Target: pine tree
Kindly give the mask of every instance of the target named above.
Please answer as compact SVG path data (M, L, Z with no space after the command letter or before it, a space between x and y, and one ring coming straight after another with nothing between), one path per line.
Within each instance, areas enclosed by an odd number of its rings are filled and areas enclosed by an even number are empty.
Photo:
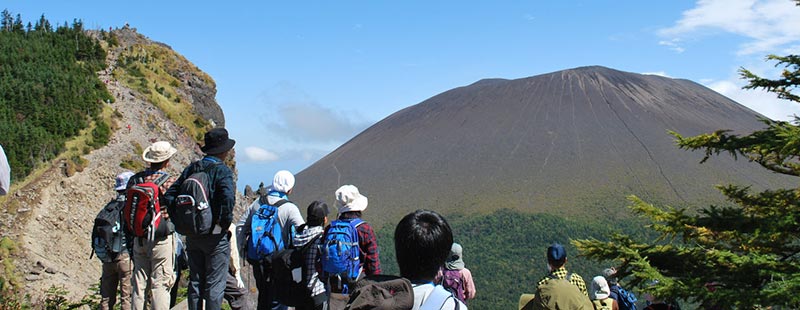
M601 261L612 260L619 264L618 275L626 278L628 286L637 286L656 296L666 296L706 306L716 305L723 309L737 308L746 309L780 306L790 309L800 309L800 256L800 188L755 190L747 186L726 185L717 187L733 205L727 206L707 206L695 212L671 207L659 208L633 196L629 197L634 213L650 222L649 227L660 236L654 243L620 234L611 235L609 242L595 239L574 240L573 244L588 258ZM790 122L764 119L766 128L747 135L737 135L724 130L687 138L673 132L681 149L705 151L702 163L722 153L755 162L771 171L790 176L800 176L800 118ZM800 104L800 96L793 93L800 85L800 55L779 56L771 55L766 58L783 67L781 76L775 79L762 78L745 69L740 70L742 77L748 80L747 89L763 89L796 104ZM658 280L658 285L643 285L653 280Z

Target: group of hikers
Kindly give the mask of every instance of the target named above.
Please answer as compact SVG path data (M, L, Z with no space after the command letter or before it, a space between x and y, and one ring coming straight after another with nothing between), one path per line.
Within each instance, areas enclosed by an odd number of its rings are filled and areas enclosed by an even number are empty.
M471 273L464 265L462 247L453 241L453 233L445 218L434 211L418 210L407 215L397 224L394 234L395 247L400 276L382 275L377 238L372 226L362 218L369 201L354 185L343 185L335 191L336 214L332 215L325 201L314 201L307 206L305 220L299 207L289 200L295 184L295 176L285 169L276 173L271 184L251 203L238 222L234 222L235 190L232 171L225 163L235 142L224 128L215 128L204 134L203 158L186 166L178 177L170 176L167 170L177 149L166 141L154 142L143 151L142 158L150 166L137 173L126 171L117 175L114 186L117 195L97 214L92 233L92 253L103 262L100 291L102 309L114 309L119 292L121 309L168 309L174 306L181 272L186 266L189 270L187 300L189 309L220 309L225 298L232 309L248 309L245 297L249 292L242 278L240 256L252 267L258 293L257 309L431 309L467 309L466 302L477 295Z
M215 128L205 134L202 150L206 156L186 167L178 177L170 176L167 169L178 150L166 141L154 142L142 152L142 159L150 165L139 173L121 172L115 179L116 196L97 214L92 233L93 253L103 262L101 282L101 310L113 309L119 292L121 310L144 310L148 302L152 310L170 309L174 306L182 270L189 269L187 300L189 309L220 309L224 298L233 310L250 308L244 298L249 292L242 278L240 256L251 266L258 292L257 309L424 309L467 309L467 301L476 297L476 290L470 270L464 266L462 245L454 242L452 230L445 218L433 210L418 210L404 216L394 229L394 244L400 276L382 275L377 238L372 226L362 218L369 201L354 185L343 185L335 191L336 216L332 216L325 201L314 201L307 206L305 220L299 207L289 200L295 184L295 175L285 170L276 172L270 186L263 188L238 221L234 222L235 189L232 170L224 163L235 143L224 128ZM535 294L522 294L518 309L587 309L620 310L636 309L636 298L618 285L613 267L593 278L589 290L581 276L566 270L567 254L563 245L554 243L545 250L550 274L537 282ZM672 306L648 298L647 310L676 309Z

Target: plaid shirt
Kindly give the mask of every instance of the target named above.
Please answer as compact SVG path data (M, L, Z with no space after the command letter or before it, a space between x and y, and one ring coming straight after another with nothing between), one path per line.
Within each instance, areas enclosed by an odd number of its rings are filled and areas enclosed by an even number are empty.
M306 268L304 271L303 277L312 293L310 297L325 293L325 289L324 285L320 279L316 268L320 255L320 246L322 242L322 238L323 228L320 226L315 226L311 227L306 227L300 235L295 236L293 243L295 247L301 247L319 235L320 237L315 239L313 243L305 254L305 264Z
M366 222L364 222L356 228L359 236L359 243L360 253L359 258L362 264L363 270L366 275L374 275L381 274L378 245L375 233L372 227Z
M586 284L585 283L581 276L575 273L569 273L564 266L562 266L550 274L556 277L560 279L565 279L569 276L569 282L577 286L583 294L588 296ZM538 287L544 284L552 278L548 275L542 279L537 283L537 295L538 293Z

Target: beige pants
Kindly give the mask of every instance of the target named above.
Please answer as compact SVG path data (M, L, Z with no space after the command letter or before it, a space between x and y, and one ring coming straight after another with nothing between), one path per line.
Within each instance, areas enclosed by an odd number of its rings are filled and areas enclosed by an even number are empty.
M134 255L133 261L134 263L132 287L132 305L134 310L144 310L146 291L145 290L149 280L152 294L151 306L152 310L168 310L170 302L170 289L175 280L174 270L174 263L175 251L174 247L173 236L170 235L162 239L157 238L153 241L149 241L144 238L133 238L134 245L133 249Z
M107 263L103 263L100 289L101 297L100 310L106 310L114 309L117 295L119 289L120 302L121 310L131 310L131 261L127 251L122 251L116 261Z

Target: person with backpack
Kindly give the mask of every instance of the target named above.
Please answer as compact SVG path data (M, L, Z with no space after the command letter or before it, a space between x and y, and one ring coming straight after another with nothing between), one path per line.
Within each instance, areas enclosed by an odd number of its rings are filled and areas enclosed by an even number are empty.
M441 267L445 264L451 249L453 242L452 230L444 217L433 211L427 210L418 210L403 217L396 227L394 233L396 257L401 276L410 280L413 287L414 304L411 310L448 309L467 310L467 306L441 285L434 285L434 280Z
M637 310L636 304L637 300L638 300L634 293L625 289L619 284L617 276L617 271L615 267L611 267L603 270L603 276L607 281L609 285L610 289L610 293L609 297L617 301L620 310Z
M337 220L332 221L330 225L326 228L321 246L321 267L327 290L333 293L347 294L352 286L360 277L381 274L381 269L376 235L370 224L362 220L363 211L368 207L368 198L360 193L357 187L352 185L344 185L335 191L336 202L339 214Z
M291 233L305 223L297 206L287 199L292 192L295 182L294 174L282 169L274 175L272 184L266 195L259 196L250 206L247 212L236 226L242 227L241 231L244 242L247 260L252 266L258 292L258 309L262 310L282 307L275 301L275 288L271 277L272 269L272 255L285 248L292 241Z
M173 236L174 229L166 209L167 203L164 196L165 191L176 181L166 171L169 166L170 159L177 151L168 141L157 141L146 148L142 155L143 160L150 164L149 168L130 177L126 192L126 201L122 215L125 219L127 231L133 234L133 257L132 306L133 310L143 310L145 306L146 288L150 287L151 308L155 310L169 309L170 301L170 290L174 282L174 243Z
M591 284L591 289L589 292L589 296L592 301L595 310L619 310L619 306L616 300L610 298L610 289L608 284L606 280L603 276L595 276Z
M567 254L565 249L560 243L554 243L547 248L546 254L548 266L550 273L539 281L534 299L532 301L532 309L584 309L589 310L594 308L588 296L586 286L584 281L580 275L568 271L565 266L567 262Z
M121 310L131 310L131 265L130 254L127 249L131 236L124 233L120 216L125 202L125 191L129 178L135 174L129 170L116 175L114 188L117 194L98 214L93 225L92 239L93 253L102 261L102 274L100 284L100 310L114 309L117 294L119 289Z
M327 225L329 211L328 206L325 202L319 201L313 201L307 208L306 224L300 226L293 240L293 246L297 249L302 249L300 256L303 262L301 270L302 276L301 284L305 284L307 294L305 300L306 302L295 306L295 310L321 310L326 308L327 297L324 285L320 279L316 266L320 259L319 250L325 225Z
M230 260L230 245L228 231L233 219L233 210L235 203L235 188L232 170L223 162L228 158L236 140L229 138L227 129L221 128L213 128L204 135L204 146L200 149L206 154L203 158L192 163L184 169L177 181L170 187L165 196L169 202L169 212L175 219L177 232L185 235L189 267L188 306L190 310L203 309L203 301L207 309L216 310L220 309L223 301Z
M451 292L460 300L466 304L466 300L475 298L476 291L470 270L466 268L463 259L463 250L461 245L453 242L448 259L436 278L435 282L440 284Z

